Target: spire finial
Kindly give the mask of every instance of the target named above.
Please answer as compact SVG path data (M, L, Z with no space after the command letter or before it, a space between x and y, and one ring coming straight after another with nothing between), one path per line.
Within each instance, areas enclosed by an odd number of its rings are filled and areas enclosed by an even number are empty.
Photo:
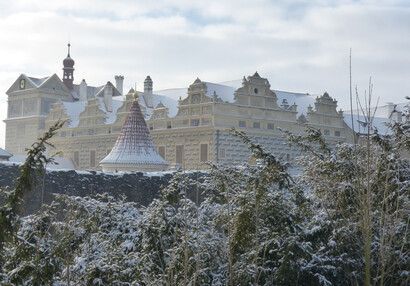
M136 84L135 82L135 87L133 95L134 99L135 102L138 98L137 89L136 88Z

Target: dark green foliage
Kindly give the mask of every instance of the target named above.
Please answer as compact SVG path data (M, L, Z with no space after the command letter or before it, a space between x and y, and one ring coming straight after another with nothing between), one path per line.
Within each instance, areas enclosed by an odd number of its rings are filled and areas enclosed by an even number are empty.
M323 216L329 222L319 240L326 244L314 251L317 257L324 255L334 269L333 273L325 274L331 283L337 284L344 280L352 284L365 284L364 275L365 264L363 258L368 246L371 265L371 275L375 283L384 283L384 285L405 285L408 278L402 268L409 268L409 246L408 239L409 231L407 227L409 219L409 213L408 204L410 192L410 163L408 159L401 157L403 147L406 143L405 135L396 132L390 136L381 136L377 131L370 135L360 137L358 145L340 144L331 150L320 138L311 135L318 133L309 128L306 135L291 135L287 136L290 143L300 147L308 152L298 160L305 168L302 182L313 189L316 203L312 205L319 212L324 212L316 227L322 227ZM405 130L409 122L393 124L395 130Z
M0 272L0 284L9 285L142 285L363 285L365 262L364 226L367 221L363 219L367 189L371 192L370 204L372 281L374 285L405 285L409 283L408 269L410 268L408 230L409 214L410 164L408 159L401 157L401 149L406 143L406 132L388 137L373 134L369 145L340 144L330 149L317 130L309 127L304 135L295 135L285 132L290 142L305 151L299 162L306 168L300 178L291 178L287 166L243 133L232 130L248 146L259 165L228 167L210 164L211 170L202 183L183 172L176 173L168 187L163 189L161 197L145 207L106 195L82 198L63 195L57 197L52 205L43 207L42 213L20 218L18 212L22 199L12 190L2 191L6 204L2 206L4 223L10 223L10 231L3 235L2 262ZM26 162L31 168L23 169L18 188L23 194L35 186L35 179L43 175L46 158L32 153L43 164L30 160ZM204 196L201 204L187 198L187 189L196 189ZM9 217L6 212L12 209L9 204L16 206ZM406 130L403 123L399 128Z
M16 235L19 228L19 215L22 210L23 204L23 199L24 195L31 191L36 187L37 187L40 179L44 174L46 164L53 163L53 159L46 157L45 152L47 147L53 147L48 141L64 123L63 121L59 121L49 129L39 141L33 144L31 148L27 150L27 157L25 163L20 168L20 175L15 181L15 188L11 190L2 188L0 190L0 197L3 202L0 211L0 273L5 262L4 257L4 249L6 244L12 241L16 243L18 238Z

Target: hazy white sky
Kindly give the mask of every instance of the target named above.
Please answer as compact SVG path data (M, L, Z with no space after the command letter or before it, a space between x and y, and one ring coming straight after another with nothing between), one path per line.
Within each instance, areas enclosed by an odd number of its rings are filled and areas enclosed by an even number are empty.
M333 0L276 0L209 0L203 1L181 0L110 0L91 1L87 0L44 0L40 1L18 0L0 0L0 147L4 147L4 120L7 115L7 97L5 93L21 73L35 77L45 77L55 73L62 78L62 61L66 55L68 38L71 43L71 55L75 62L74 80L78 84L84 77L88 84L97 86L113 80L115 75L125 75L124 90L128 91L136 81L139 91L147 74L154 80L154 90L188 86L198 77L204 81L219 82L238 79L258 71L261 76L268 78L273 89L298 92L321 93L325 91L338 100L342 109L349 109L349 50L352 49L353 60L352 67L353 83L363 95L367 89L370 76L373 83L373 96L380 99L380 104L387 102L405 102L404 97L410 95L410 0L377 0Z

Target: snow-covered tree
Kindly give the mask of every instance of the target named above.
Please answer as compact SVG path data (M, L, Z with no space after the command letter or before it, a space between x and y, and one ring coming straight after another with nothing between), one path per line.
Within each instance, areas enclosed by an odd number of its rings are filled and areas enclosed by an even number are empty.
M408 225L409 221L410 167L409 159L401 156L403 149L399 147L407 145L408 123L396 124L394 136L381 136L376 132L369 132L360 138L357 144L340 144L332 149L326 144L318 130L308 127L306 135L287 134L288 141L307 152L298 160L305 168L302 181L313 190L312 198L317 212L312 221L317 223L321 235L322 247L317 250L315 257L328 260L333 269L328 280L335 284L347 281L351 284L365 284L370 280L371 284L404 285L410 280L406 269L409 269L409 234ZM397 130L402 130L402 134L397 134Z

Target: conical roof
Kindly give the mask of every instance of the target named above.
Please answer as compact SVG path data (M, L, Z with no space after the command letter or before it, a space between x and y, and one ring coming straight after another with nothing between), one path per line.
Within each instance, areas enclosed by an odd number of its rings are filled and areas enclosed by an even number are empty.
M166 169L168 165L166 161L159 155L154 145L139 105L136 94L135 95L135 99L132 104L128 115L115 144L111 152L99 163L102 167L103 171L161 171Z

